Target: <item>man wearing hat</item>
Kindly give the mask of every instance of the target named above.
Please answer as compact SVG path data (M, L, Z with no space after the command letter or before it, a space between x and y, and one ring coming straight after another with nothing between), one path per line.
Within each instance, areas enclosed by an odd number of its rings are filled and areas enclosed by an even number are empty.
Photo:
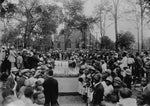
M28 78L27 74L28 75L27 71L28 73L29 69L24 69L20 71L21 76L19 80L18 81L17 88L16 89L18 93L20 89L22 86L24 86L25 80L29 79Z
M8 78L7 77L6 85L6 89L11 89L12 90L14 88L15 84L15 79L17 72L18 74L18 69L16 67L12 67L14 68L11 68L11 72Z
M102 82L102 84L104 88L104 94L105 98L108 94L111 94L114 90L113 85L112 87L113 78L110 76L108 76L105 81Z
M93 106L100 106L102 101L103 101L104 91L104 89L101 83L102 75L101 77L101 73L100 75L99 73L95 75L94 78L94 89L92 90L94 90L93 94L93 98L92 102Z

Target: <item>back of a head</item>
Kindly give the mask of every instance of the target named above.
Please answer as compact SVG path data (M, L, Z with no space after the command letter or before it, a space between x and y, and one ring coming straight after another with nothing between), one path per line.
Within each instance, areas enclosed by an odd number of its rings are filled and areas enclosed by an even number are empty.
M53 76L53 71L51 70L49 70L48 73L49 76Z
M26 87L25 91L24 92L25 97L30 98L32 98L33 94L33 88L31 87Z
M120 96L123 98L130 98L132 95L132 91L128 88L121 88L119 92Z
M144 100L146 104L150 104L150 85L149 83L143 92Z
M136 52L136 56L139 56L139 52Z
M5 89L2 93L2 95L3 99L4 99L9 96L12 95L14 95L14 92L13 91L9 89Z

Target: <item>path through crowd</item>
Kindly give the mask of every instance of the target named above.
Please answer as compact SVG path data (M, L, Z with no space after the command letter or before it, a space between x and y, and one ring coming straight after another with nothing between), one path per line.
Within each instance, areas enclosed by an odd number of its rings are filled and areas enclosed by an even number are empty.
M58 101L60 105L61 106L85 106L85 104L80 96L59 96ZM2 88L1 90L2 86L2 82L0 82L0 106L2 106L2 102L3 98L2 100L2 94L1 96L2 92Z

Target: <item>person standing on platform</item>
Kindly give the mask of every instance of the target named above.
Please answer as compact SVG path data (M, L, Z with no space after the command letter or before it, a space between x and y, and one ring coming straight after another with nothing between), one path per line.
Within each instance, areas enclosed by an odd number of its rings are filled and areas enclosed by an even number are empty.
M59 106L58 101L57 103L58 95L58 84L57 80L52 77L53 76L53 72L51 69L48 73L47 79L46 79L43 84L45 99L45 106L50 106L48 105L53 106Z

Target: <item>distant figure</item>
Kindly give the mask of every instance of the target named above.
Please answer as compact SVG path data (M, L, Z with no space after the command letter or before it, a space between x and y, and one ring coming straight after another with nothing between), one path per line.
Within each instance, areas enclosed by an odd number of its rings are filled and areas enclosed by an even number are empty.
M58 97L58 84L57 80L52 77L53 75L53 71L49 71L48 74L47 78L44 82L43 85L44 89L45 101L45 106L50 106L48 105L53 106L59 106L57 101Z
M11 47L9 53L8 59L11 63L11 68L15 67L15 64L17 55L15 49L14 51L14 47Z
M22 58L21 53L18 53L18 55L16 59L17 65L18 70L19 69L23 68L23 56Z

